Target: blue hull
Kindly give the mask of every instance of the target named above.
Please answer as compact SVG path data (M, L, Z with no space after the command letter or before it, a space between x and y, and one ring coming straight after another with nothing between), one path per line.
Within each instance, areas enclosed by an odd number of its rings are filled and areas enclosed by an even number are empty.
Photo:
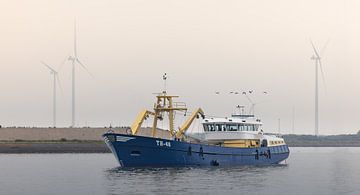
M287 145L269 147L251 148L241 148L225 147L187 142L139 136L111 133L106 133L103 136L107 145L115 156L122 167L160 167L183 166L223 166L246 165L266 165L277 164L289 157L289 149Z

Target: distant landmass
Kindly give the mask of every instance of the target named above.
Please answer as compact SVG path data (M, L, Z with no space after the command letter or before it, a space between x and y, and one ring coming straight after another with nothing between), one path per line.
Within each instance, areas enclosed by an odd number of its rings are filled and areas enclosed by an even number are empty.
M305 135L296 135L292 134L284 135L283 136L287 144L291 147L360 147L360 132L359 130L357 134L330 135L323 136Z

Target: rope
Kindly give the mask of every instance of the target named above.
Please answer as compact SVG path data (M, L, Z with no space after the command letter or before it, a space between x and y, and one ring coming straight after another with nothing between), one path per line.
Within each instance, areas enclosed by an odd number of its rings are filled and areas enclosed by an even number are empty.
M192 133L195 126L194 124L191 125L192 127L190 131ZM198 123L198 120L195 120L195 123Z
M197 129L200 130L200 124L202 123L198 122L198 126Z

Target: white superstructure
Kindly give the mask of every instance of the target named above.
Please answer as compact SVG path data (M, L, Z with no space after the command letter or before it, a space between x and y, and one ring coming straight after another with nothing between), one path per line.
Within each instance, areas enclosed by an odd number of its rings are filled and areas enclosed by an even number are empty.
M253 115L245 114L234 114L229 117L212 117L203 119L202 122L203 132L189 135L190 136L208 144L225 145L234 145L238 146L241 142L246 147L254 147L259 146L263 147L270 146L283 145L285 144L284 139L277 135L266 135L263 133L261 120L257 118Z

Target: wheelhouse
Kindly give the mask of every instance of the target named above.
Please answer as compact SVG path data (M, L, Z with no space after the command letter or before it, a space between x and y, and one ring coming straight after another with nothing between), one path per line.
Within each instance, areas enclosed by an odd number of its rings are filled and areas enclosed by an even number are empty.
M203 126L205 132L224 131L246 131L250 132L259 131L260 127L262 124L260 120L255 118L254 115L232 115L232 117L228 118L208 118L204 119L203 124L202 122Z

